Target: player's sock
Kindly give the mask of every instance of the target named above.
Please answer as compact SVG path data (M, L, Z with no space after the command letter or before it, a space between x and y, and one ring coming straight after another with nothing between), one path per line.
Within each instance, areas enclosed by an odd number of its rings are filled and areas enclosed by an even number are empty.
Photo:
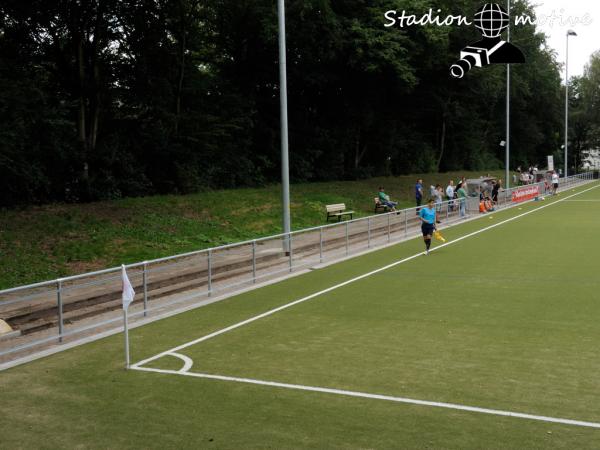
M428 240L425 240L427 251L429 251L431 244L431 239L426 239Z

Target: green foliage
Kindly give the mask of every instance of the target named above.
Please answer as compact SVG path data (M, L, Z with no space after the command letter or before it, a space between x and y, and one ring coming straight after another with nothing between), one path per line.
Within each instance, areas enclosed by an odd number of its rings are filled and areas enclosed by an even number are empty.
M157 194L190 193L213 188L256 186L279 180L279 86L276 4L266 0L156 0L31 1L7 0L0 5L0 185L2 206L60 201L87 201ZM485 170L499 167L504 156L498 141L505 139L505 67L475 70L464 80L451 80L448 70L464 46L479 39L473 27L439 27L385 28L384 12L393 8L423 15L433 6L427 1L287 0L287 20L291 177L297 181L340 180L443 170ZM513 165L543 161L544 156L556 150L561 127L560 74L553 53L544 46L546 38L530 25L513 30L514 41L524 50L528 63L513 68ZM481 4L474 0L440 0L436 6L444 13L471 15ZM513 13L533 13L530 2L516 2Z
M569 166L575 169L580 168L587 151L600 148L600 51L592 55L582 77L576 77L570 81L569 100L570 111L569 116Z

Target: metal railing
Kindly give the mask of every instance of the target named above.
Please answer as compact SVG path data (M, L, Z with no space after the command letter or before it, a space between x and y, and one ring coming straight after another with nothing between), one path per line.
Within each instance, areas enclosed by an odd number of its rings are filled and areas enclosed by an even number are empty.
M202 301L217 294L235 293L261 282L270 281L324 262L334 262L359 253L378 248L416 236L420 233L420 221L417 207L403 210L291 232L132 264L125 266L137 295L130 309L130 319L146 318L152 312L163 312ZM121 288L120 267L107 269L8 289L0 291L0 317L22 333L21 337L0 341L0 359L39 347L86 335L97 334L121 325ZM445 226L460 222L464 218L479 214L479 198L468 198L437 204L438 213ZM561 179L561 189L593 181L593 174L583 174ZM502 209L514 206L512 194L522 186L500 192L496 209ZM544 183L538 183L539 190L544 195L547 187ZM465 207L461 213L461 201Z

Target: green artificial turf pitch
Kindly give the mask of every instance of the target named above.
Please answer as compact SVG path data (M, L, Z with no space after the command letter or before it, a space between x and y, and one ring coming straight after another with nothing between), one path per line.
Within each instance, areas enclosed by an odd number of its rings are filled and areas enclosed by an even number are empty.
M536 211L432 252L318 296L195 345L177 351L193 360L192 373L212 374L440 402L600 423L600 302L598 294L600 187L588 185L539 203L530 203L443 231L450 242L497 223L542 207ZM1 401L6 414L0 426L3 444L11 448L438 448L460 449L505 448L600 449L600 429L362 398L161 373L122 370L122 336L115 336L0 373ZM132 356L136 362L423 251L423 241L416 239L132 330ZM175 371L183 367L181 359L165 356L141 366Z

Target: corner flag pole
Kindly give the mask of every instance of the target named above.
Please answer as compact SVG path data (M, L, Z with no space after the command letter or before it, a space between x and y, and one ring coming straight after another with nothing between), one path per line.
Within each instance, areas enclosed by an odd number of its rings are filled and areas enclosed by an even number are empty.
M285 241L286 242L285 249L289 252L289 234L291 230L290 209L289 174L289 155L288 132L288 111L287 96L286 41L285 16L285 9L284 0L278 0L279 47L280 88L280 109L281 131L281 166L282 182L283 232L286 236Z
M507 77L506 100L506 143L505 166L506 173L505 176L506 177L505 184L505 190L510 188L510 120L510 87L511 77L510 64L507 64ZM510 42L510 23L511 17L510 4L510 0L507 0L508 5L509 23L508 29L507 42Z
M129 341L128 319L128 313L127 309L123 309L124 322L124 326L125 348L125 355L126 369L130 369L130 362Z

